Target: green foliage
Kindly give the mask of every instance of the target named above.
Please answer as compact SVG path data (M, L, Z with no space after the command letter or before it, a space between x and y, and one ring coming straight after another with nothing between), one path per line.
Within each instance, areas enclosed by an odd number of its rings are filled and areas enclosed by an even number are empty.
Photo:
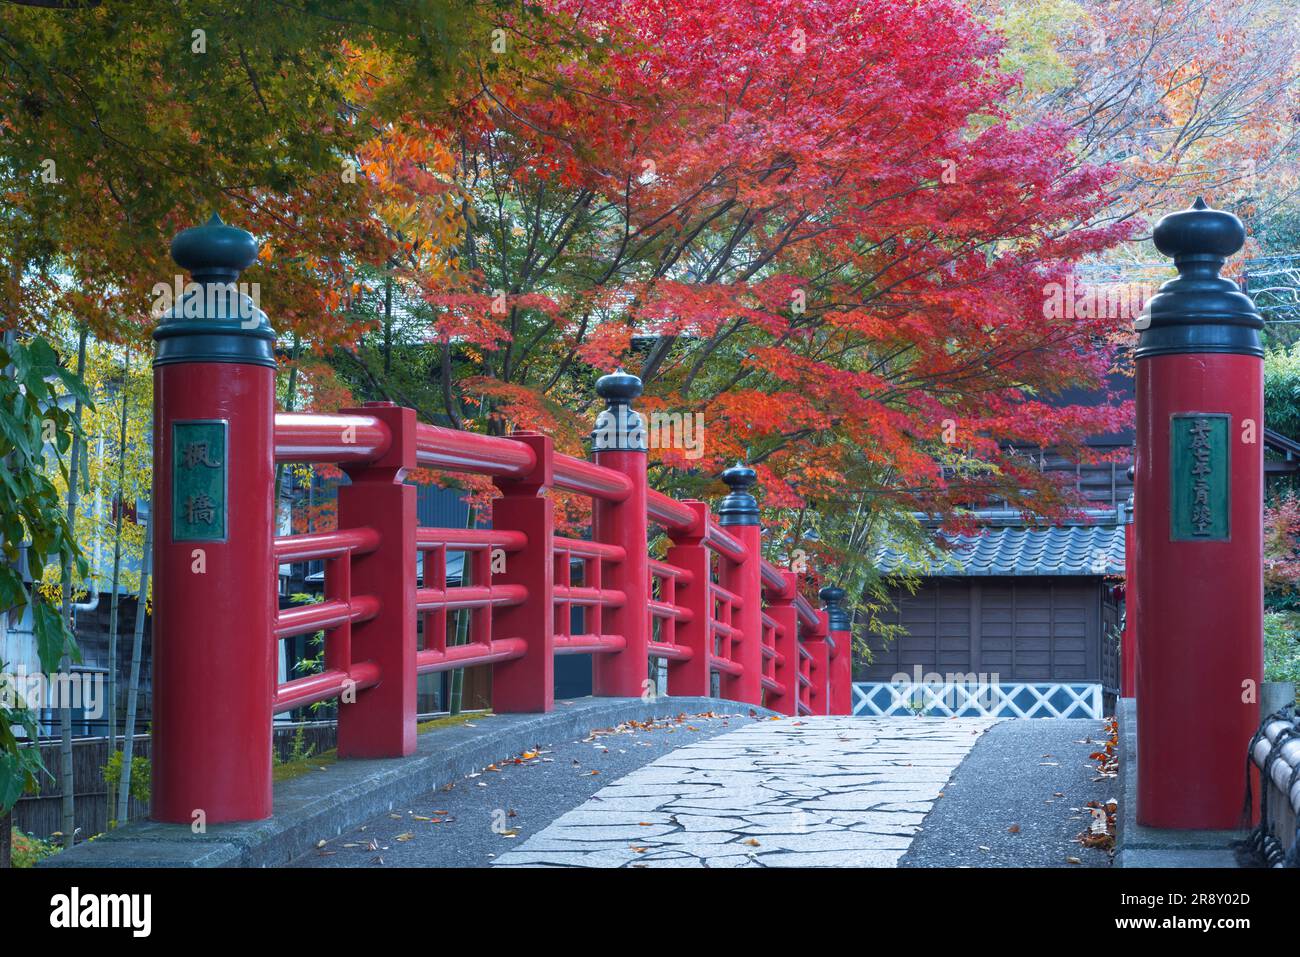
M130 788L131 796L141 802L148 802L151 794L151 765L148 759L138 755L132 757ZM104 781L116 790L120 785L122 775L123 755L122 751L114 750L107 763L101 770Z
M292 667L298 676L306 676L323 672L325 667L324 652L324 631L316 631L308 642L315 651L314 655L298 659ZM308 593L295 593L289 597L294 605L314 604L321 603L324 599L323 595ZM314 713L324 708L334 706L332 701L317 701L308 706L309 710Z
M438 108L452 84L473 73L499 16L498 3L479 0L341 0L303 5L162 0L124 0L117 4L4 4L0 39L0 193L7 201L0 223L0 248L37 272L59 262L95 288L80 299L82 318L94 327L136 333L125 319L137 305L141 277L170 277L164 250L178 223L202 222L212 209L242 206L245 221L265 202L282 215L281 203L315 189L339 204L359 201L363 191L339 189L341 167L377 129L406 109ZM381 88L359 106L360 83L377 73Z
M1298 639L1295 614L1279 612L1266 612L1264 618L1264 642L1265 646L1264 679L1268 681L1287 681L1300 683L1300 643Z
M16 868L28 868L33 867L40 861L58 852L61 848L55 844L47 842L26 833L15 827L11 829L12 866Z
M1265 422L1268 427L1290 438L1300 438L1300 342L1288 348L1270 349L1265 356L1264 396L1265 408Z
M67 474L62 456L69 451L77 425L71 413L59 404L63 393L90 406L90 397L80 378L60 365L56 352L45 340L37 337L0 349L0 367L8 367L0 381L0 613L31 607L40 665L45 672L56 671L65 652L80 660L72 634L60 612L46 604L36 592L47 564L72 566L84 573L86 563L69 529L66 511L57 487L47 474L47 446L52 449L66 485ZM36 728L26 704L15 696L0 700L0 813L7 811L24 791L33 789L42 767L37 749L21 747L12 727L21 727L28 740L36 738ZM31 584L23 579L24 552Z
M1060 37L1070 32L1086 15L1083 7L1071 0L1012 0L996 8L998 12L991 19L992 25L1007 41L1000 63L1001 67L1009 73L1021 72L1023 89L1026 94L1038 95L1071 85L1074 80L1074 71L1061 51Z
M305 726L299 725L294 734L288 761L281 760L278 749L273 750L272 759L273 766L277 767L286 764L302 761L312 756L315 750L315 745L305 745Z
M31 747L20 747L19 742L13 731L14 726L21 727L26 738L33 741L38 737L33 714L16 695L16 701L13 707L6 704L4 698L0 698L0 812L7 812L25 791L36 789L36 776L44 770L37 748ZM4 665L0 661L0 671Z

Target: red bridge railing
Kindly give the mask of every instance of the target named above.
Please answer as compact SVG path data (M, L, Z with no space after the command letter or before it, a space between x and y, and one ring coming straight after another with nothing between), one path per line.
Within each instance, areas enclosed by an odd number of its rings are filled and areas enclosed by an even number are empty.
M822 589L829 611L819 611L800 593L798 576L763 559L754 470L739 465L722 473L730 492L715 512L703 501L678 501L647 487L645 427L630 405L642 389L638 378L620 373L601 378L596 390L609 404L596 421L591 462L554 452L550 437L527 432L496 438L418 423L414 411L383 402L330 414L274 413L274 360L249 359L246 324L216 346L210 322L183 328L165 320L159 331L155 449L159 533L156 537L154 816L165 821L255 820L270 815L271 716L315 701L338 700L338 754L344 758L403 756L416 748L416 676L456 668L491 665L494 711L545 712L554 706L554 657L591 653L596 696L653 696L661 662L671 696L716 696L793 715L850 714L851 644L840 589ZM332 463L351 479L338 490L338 530L274 537L272 528L275 463ZM489 530L419 527L413 486L404 477L417 467L490 476L497 488ZM325 593L317 604L281 609L274 607L278 564L323 560ZM279 640L318 631L325 632L322 672L278 683L274 661ZM553 489L585 495L594 502L589 539L555 534ZM447 583L448 553L464 553L468 574L455 586ZM469 615L467 642L448 643L449 628L458 615ZM672 542L662 560L651 557L647 546L657 528Z

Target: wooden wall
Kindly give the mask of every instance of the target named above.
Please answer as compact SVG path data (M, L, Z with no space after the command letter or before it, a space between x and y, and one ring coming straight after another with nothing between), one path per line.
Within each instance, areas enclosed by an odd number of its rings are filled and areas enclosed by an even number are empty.
M896 610L886 615L884 620L904 626L907 635L885 646L877 639L869 640L873 662L856 666L855 679L867 681L888 681L900 671L910 675L918 664L923 672L996 674L1001 681L1045 682L1100 681L1101 673L1103 579L1097 578L1051 577L973 577L925 579L914 596L901 589L895 593Z

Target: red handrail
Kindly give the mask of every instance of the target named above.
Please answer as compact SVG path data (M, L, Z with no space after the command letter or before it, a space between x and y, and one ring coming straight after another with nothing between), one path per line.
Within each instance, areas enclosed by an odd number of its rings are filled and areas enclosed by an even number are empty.
M374 551L379 545L379 533L369 528L323 531L277 537L274 541L275 560L280 564L336 558L350 552L358 554Z
M327 463L340 465L370 462L387 452L391 443L391 433L386 424L373 415L346 413L304 413L276 412L274 416L274 455L276 463Z
M419 423L416 428L415 443L415 457L419 467L451 471L471 472L488 475L519 478L532 471L536 463L536 455L528 445L511 439L484 435Z
M745 562L748 558L746 551L739 541L719 526L710 524L704 541L710 548L734 562L739 563Z
M458 668L518 662L528 656L529 640L522 637L492 638L492 610L524 607L531 599L528 585L492 582L496 554L528 556L530 533L514 528L464 529L415 527L413 547L426 554L424 586L416 588L411 607L425 620L426 646L415 653L415 673L424 674ZM376 617L380 602L373 596L348 594L349 566L355 556L372 554L382 545L377 530L362 527L277 538L273 548L277 563L327 560L327 601L280 611L273 631L278 639L322 629L330 633L332 654L324 672L285 682L276 690L274 708L279 712L378 685L383 673L374 661L350 662L349 627ZM735 649L748 638L738 622L746 600L740 593L673 562L646 558L650 590L644 613L655 629L645 647L648 657L680 668L695 660L697 646L678 642L678 629L693 625L702 606L706 639L703 661L708 673L737 680L747 672ZM820 615L802 594L792 594L789 573L759 556L750 556L746 543L694 507L647 488L644 494L644 521L658 523L673 535L695 540L725 568L737 568L756 559L762 598L785 601L794 613L791 626L762 610L757 663L761 693L783 701L790 687L777 676L786 659L778 648L794 626L819 638L833 661L837 651ZM549 594L555 611L554 655L615 655L627 650L627 637L603 630L604 614L626 607L626 591L603 584L606 568L617 568L629 558L622 544L550 535L547 544L556 575ZM348 413L331 416L280 413L276 417L276 456L279 461L333 461L344 466L373 461L389 453L391 427L376 416ZM538 445L514 439L480 435L420 424L415 428L415 459L419 466L524 480L538 468ZM556 453L551 457L552 487L613 504L626 502L636 489L632 478L615 469ZM793 695L793 711L806 715L814 707L817 659L800 643ZM473 581L450 587L445 584L446 555L451 550L473 556ZM448 646L448 614L473 614L470 642ZM574 609L585 610L584 631L570 634ZM683 605L676 596L702 586L702 598ZM581 582L571 580L577 568Z
M632 481L626 475L590 462L557 453L554 457L554 483L556 488L587 495L597 499L615 502L624 501L632 491Z
M498 547L507 552L522 550L527 544L527 536L520 532L508 530L416 527L416 547L423 550L453 545L457 551L474 551Z
M671 532L690 533L696 526L696 515L687 505L656 490L650 489L647 492L647 506L649 518L657 522Z

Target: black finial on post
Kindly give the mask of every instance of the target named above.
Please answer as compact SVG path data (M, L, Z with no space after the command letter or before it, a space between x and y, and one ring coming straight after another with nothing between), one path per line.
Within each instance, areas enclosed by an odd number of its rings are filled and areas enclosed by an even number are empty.
M233 282L243 270L256 261L259 248L253 236L244 230L226 224L214 212L208 222L201 226L185 229L174 237L170 249L173 260L183 268L190 272L195 282Z
M1141 334L1134 355L1138 359L1159 355L1195 353L1225 353L1264 356L1259 333L1264 324L1252 301L1232 281L1218 275L1226 259L1244 247L1246 231L1237 216L1210 207L1199 197L1190 209L1164 216L1153 230L1153 242L1161 253L1172 258L1180 276L1163 284L1159 292L1146 305L1136 325Z
M736 465L723 471L720 478L728 485L730 492L720 503L717 510L720 526L755 526L760 524L760 515L757 501L749 490L756 484L757 478L756 471L738 462Z
M644 420L631 406L631 402L642 394L643 386L639 378L619 368L616 372L602 376L596 382L595 389L598 395L607 402L607 408L598 415L592 435L592 451L612 450L645 452L647 448L647 438Z
M839 586L830 585L824 587L819 591L819 595L828 614L828 626L831 631L848 631L851 627L850 617L847 609L843 604L847 596L847 592Z
M153 292L160 306L159 324L152 335L157 343L154 365L197 362L228 362L275 367L274 343L275 335L264 312L258 306L257 285L252 285L252 297L235 284L241 272L257 260L258 244L250 232L225 224L215 212L206 224L180 231L171 242L171 255L176 264L191 273L192 282L183 285L179 276L170 288L165 282L155 285Z

